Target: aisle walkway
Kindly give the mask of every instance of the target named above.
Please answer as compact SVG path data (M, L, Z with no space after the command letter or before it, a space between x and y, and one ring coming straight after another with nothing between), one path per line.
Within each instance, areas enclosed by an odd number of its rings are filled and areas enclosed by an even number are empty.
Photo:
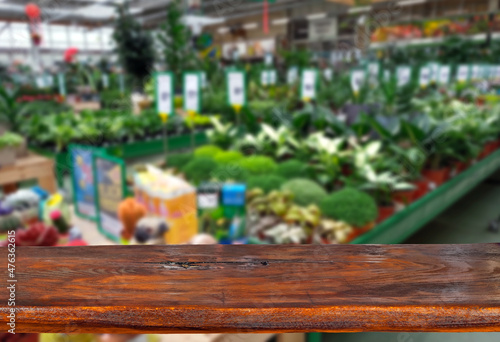
M495 234L487 231L486 227L490 221L500 216L500 172L478 187L433 221L409 239L406 243L425 244L484 243L500 242L500 234ZM323 334L323 342L455 342L500 342L500 333L477 333L455 334L415 333L360 333L356 334Z

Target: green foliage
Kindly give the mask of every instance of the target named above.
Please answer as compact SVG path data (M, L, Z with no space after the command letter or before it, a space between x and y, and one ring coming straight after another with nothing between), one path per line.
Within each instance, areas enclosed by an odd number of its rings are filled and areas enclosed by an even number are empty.
M195 156L191 153L180 153L182 154L177 154L168 156L166 166L169 168L174 168L180 170L191 161L194 157Z
M291 192L294 196L294 202L299 205L303 206L307 206L312 204L319 205L321 202L327 195L326 191L319 185L313 181L306 179L298 178L289 181L282 186L282 190Z
M0 149L2 149L6 147L15 147L20 146L23 142L23 137L17 134L11 132L7 132L1 135L0 136Z
M239 163L241 167L251 175L253 176L264 175L268 175L275 172L277 168L277 166L274 160L268 157L262 156L252 156L242 159Z
M220 164L213 172L210 176L210 180L217 181L222 183L233 182L245 182L248 178L248 172L246 171L237 164L228 163L230 164Z
M0 123L6 123L12 131L18 131L20 125L32 106L32 104L25 104L16 102L18 91L16 91L11 94L4 88L0 87Z
M194 152L194 156L197 157L208 157L213 159L216 155L222 152L222 151L218 146L212 145L207 145L197 148Z
M275 175L262 175L260 176L253 176L248 178L247 183L247 188L250 190L257 189L261 189L266 194L272 191L280 189L282 185L286 182L285 178Z
M102 108L107 109L118 110L131 111L132 105L130 97L130 94L126 93L122 93L118 90L104 90L100 92L100 97Z
M374 222L378 214L377 206L375 200L367 194L358 190L351 188L346 188L336 192L323 199L320 204L320 208L325 216L335 220L341 221L353 226L361 228L370 223Z
M309 169L308 165L300 161L296 160L289 160L279 164L276 171L277 175L286 179L303 178L308 176Z
M244 157L240 152L234 151L224 151L217 153L214 158L215 161L219 164L224 165L228 164L237 163L243 159Z
M188 180L193 183L197 185L203 182L211 179L214 172L218 166L216 162L212 158L208 157L195 157L187 165L186 164L182 170Z
M118 53L121 64L128 73L133 76L136 85L142 89L147 76L151 73L155 59L154 44L152 37L149 32L145 31L140 24L130 13L128 4L127 2L117 8L117 16L114 27L113 38L116 44L116 52Z

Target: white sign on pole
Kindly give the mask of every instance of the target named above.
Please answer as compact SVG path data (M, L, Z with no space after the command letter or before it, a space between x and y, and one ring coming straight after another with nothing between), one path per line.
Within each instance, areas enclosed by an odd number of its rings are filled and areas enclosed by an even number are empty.
M316 97L317 72L317 70L313 69L305 69L302 74L302 84L301 89L302 99L315 99Z
M411 67L407 66L401 66L397 68L397 87L401 87L405 86L410 83L411 77Z
M380 64L378 63L371 63L369 64L368 65L368 70L370 82L371 85L375 85L378 84L379 75L380 71Z
M365 80L365 72L362 70L353 70L351 73L351 85L352 91L356 94L358 94Z
M227 77L228 83L228 94L229 104L235 106L233 105L243 106L245 103L245 77L242 71L231 70L233 71L228 71Z
M457 70L456 79L458 82L462 82L463 83L469 81L470 67L469 65L459 65Z
M326 80L328 81L332 81L333 77L333 70L330 68L325 68L323 71L323 75Z
M174 97L173 80L172 74L168 73L161 73L157 75L156 89L157 109L159 114L161 113L169 115L172 115L174 111L173 105L174 101L173 102Z
M191 111L196 113L200 113L200 86L201 76L197 73L186 73L184 76L184 109L187 111Z
M109 86L109 75L105 74L102 74L102 83L104 88L107 89Z
M298 78L298 68L296 67L291 67L288 71L287 76L287 80L288 84L292 84L296 82Z
M439 83L443 85L445 85L449 83L450 81L451 71L451 67L448 65L444 65L439 68Z
M419 82L420 87L426 87L430 84L431 80L431 71L429 67L423 67L420 69Z

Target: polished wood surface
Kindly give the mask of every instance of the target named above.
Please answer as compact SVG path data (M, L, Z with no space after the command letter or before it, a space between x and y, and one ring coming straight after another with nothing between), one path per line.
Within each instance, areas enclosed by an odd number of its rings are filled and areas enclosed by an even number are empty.
M18 247L16 251L16 332L53 332L174 333L301 332L408 331L500 331L500 244L482 245L413 245L391 246L365 245L305 246L141 246L91 247ZM4 290L0 293L0 323L6 330L8 291ZM7 279L7 249L2 247L0 258L3 275Z

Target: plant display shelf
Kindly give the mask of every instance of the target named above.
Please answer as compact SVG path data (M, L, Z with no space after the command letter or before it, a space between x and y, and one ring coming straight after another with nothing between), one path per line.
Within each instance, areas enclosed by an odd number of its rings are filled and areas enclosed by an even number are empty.
M103 148L110 154L117 157L125 159L129 159L163 153L163 139L154 139L156 140L142 141L106 147ZM30 149L47 157L53 158L55 161L55 170L57 181L59 186L62 187L64 174L69 173L72 171L70 155L68 151L55 153L45 149L30 146ZM191 146L191 134L185 135L174 136L168 139L168 151L172 152L192 147ZM207 143L208 139L205 132L197 132L194 137L196 146L199 146Z

